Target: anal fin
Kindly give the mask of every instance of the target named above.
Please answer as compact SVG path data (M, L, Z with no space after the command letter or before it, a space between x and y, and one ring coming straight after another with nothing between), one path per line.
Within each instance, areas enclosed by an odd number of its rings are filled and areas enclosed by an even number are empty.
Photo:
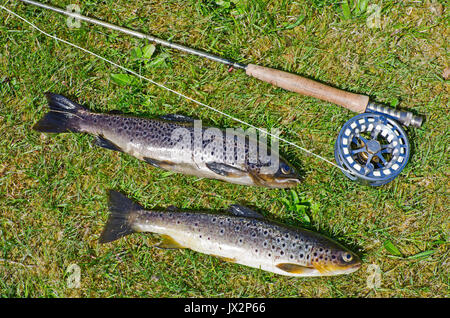
M167 169L168 166L172 166L174 164L168 161L154 159L152 158L145 157L142 159L151 165L155 167L163 169Z
M99 136L96 136L95 145L108 149L115 151L123 152L123 150L118 146L112 142L101 135L97 135Z
M173 249L186 248L174 240L171 236L167 235L163 234L165 235L161 235L162 241L157 245L154 246L161 249Z
M236 259L234 258L225 257L216 255L211 255L215 257L216 257L225 262L235 263L236 261Z

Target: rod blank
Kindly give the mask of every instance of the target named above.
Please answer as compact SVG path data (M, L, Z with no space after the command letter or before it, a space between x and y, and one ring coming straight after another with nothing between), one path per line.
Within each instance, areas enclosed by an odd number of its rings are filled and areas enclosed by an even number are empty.
M171 42L146 34L137 31L122 27L90 17L84 16L75 12L72 12L31 0L19 0L23 2L46 9L80 20L101 26L109 29L114 30L142 39L146 39L152 42L154 42L163 46L178 50L205 58L234 67L238 69L245 69L247 65L212 54L199 50L195 49L179 44Z

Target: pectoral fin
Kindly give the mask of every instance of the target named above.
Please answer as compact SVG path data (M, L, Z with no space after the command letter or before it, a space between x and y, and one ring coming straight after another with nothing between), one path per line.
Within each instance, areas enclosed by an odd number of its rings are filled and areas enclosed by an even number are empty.
M186 248L174 240L171 236L165 235L161 235L162 241L157 245L154 246L161 249L173 249Z
M317 263L313 263L313 267L322 274L325 274L329 272L329 269L325 266L323 264Z
M314 271L312 268L292 263L279 263L281 264L277 264L276 267L286 272L293 274L305 274L309 272Z
M206 166L212 171L220 175L230 177L239 177L243 176L247 173L246 172L230 165L222 163L212 162L208 162L210 163L206 163Z

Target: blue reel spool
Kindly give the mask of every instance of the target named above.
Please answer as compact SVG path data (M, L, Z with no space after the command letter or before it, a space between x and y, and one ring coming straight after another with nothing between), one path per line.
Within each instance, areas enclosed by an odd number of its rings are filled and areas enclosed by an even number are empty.
M372 186L379 186L388 183L398 176L407 163L410 155L410 147L406 133L396 121L384 115L373 113L363 113L352 118L344 125L339 134L335 146L335 158L339 166L346 169L342 172L352 180Z

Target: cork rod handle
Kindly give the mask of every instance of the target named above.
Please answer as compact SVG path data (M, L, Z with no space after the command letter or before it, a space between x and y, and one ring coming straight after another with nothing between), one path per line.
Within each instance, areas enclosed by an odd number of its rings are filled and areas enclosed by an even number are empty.
M365 95L356 94L337 89L312 80L290 73L252 64L249 64L246 69L246 74L253 77L272 84L276 86L284 89L330 102L341 106L358 113L364 113L369 101L369 97Z

